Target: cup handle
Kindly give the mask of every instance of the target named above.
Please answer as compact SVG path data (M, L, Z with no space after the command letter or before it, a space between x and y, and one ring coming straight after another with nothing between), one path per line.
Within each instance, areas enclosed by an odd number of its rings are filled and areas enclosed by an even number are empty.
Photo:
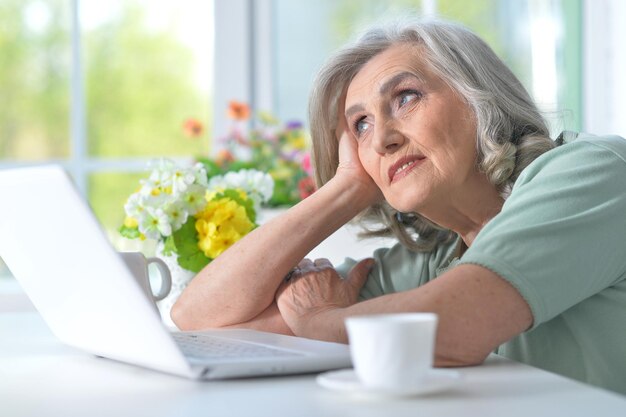
M172 284L171 279L171 274L169 269L165 262L161 259L156 257L147 258L147 263L155 265L159 271L161 279L161 285L158 293L153 295L154 301L161 301L170 293Z

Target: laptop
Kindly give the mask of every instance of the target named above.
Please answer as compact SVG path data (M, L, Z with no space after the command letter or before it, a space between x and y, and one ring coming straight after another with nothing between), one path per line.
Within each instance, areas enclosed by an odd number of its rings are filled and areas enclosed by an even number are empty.
M344 345L245 329L219 329L196 332L171 332L162 322L160 316L106 236L97 220L63 168L54 165L0 171L0 254L53 333L63 342L98 356L188 378L206 380L279 374L308 373L351 366L348 346Z

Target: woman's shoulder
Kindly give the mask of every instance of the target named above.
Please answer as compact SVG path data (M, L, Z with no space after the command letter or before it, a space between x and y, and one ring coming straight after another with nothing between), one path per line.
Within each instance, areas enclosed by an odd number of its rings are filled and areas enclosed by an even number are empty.
M589 154L595 155L592 150L596 151L598 156L608 152L616 156L626 163L626 139L618 135L596 135L588 133L583 133L569 132L565 131L555 140L559 146L543 155L539 158L545 157L549 159L566 155L574 157L579 155L584 157L585 153L588 160Z
M581 132L571 144L577 143L582 146L587 144L593 146L602 148L609 152L613 153L626 163L626 138L616 135L594 135Z
M626 139L616 135L594 135L586 133L574 134L569 131L564 142L561 135L557 141L560 145L540 156L534 161L521 173L513 187L513 191L535 180L549 177L553 178L550 182L553 186L558 187L555 176L568 182L579 173L585 171L586 173L612 170L626 173Z

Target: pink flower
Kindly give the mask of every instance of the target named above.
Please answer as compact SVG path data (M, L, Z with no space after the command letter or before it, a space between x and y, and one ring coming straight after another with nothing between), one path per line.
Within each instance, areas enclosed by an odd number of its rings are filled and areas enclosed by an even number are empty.
M312 178L307 176L301 179L298 184L298 187L301 199L304 199L311 195L316 191L316 187L314 182Z
M305 153L302 159L301 165L303 170L310 176L312 175L312 167L310 153L306 152L308 153Z

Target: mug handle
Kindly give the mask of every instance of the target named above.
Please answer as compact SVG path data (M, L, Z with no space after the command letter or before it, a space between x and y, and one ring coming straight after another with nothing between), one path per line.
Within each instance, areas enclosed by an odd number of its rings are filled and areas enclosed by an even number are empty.
M148 264L154 264L159 271L161 279L161 285L158 293L153 295L154 301L161 301L170 293L172 284L171 279L171 274L169 269L165 262L161 259L156 257L151 257L146 259Z

